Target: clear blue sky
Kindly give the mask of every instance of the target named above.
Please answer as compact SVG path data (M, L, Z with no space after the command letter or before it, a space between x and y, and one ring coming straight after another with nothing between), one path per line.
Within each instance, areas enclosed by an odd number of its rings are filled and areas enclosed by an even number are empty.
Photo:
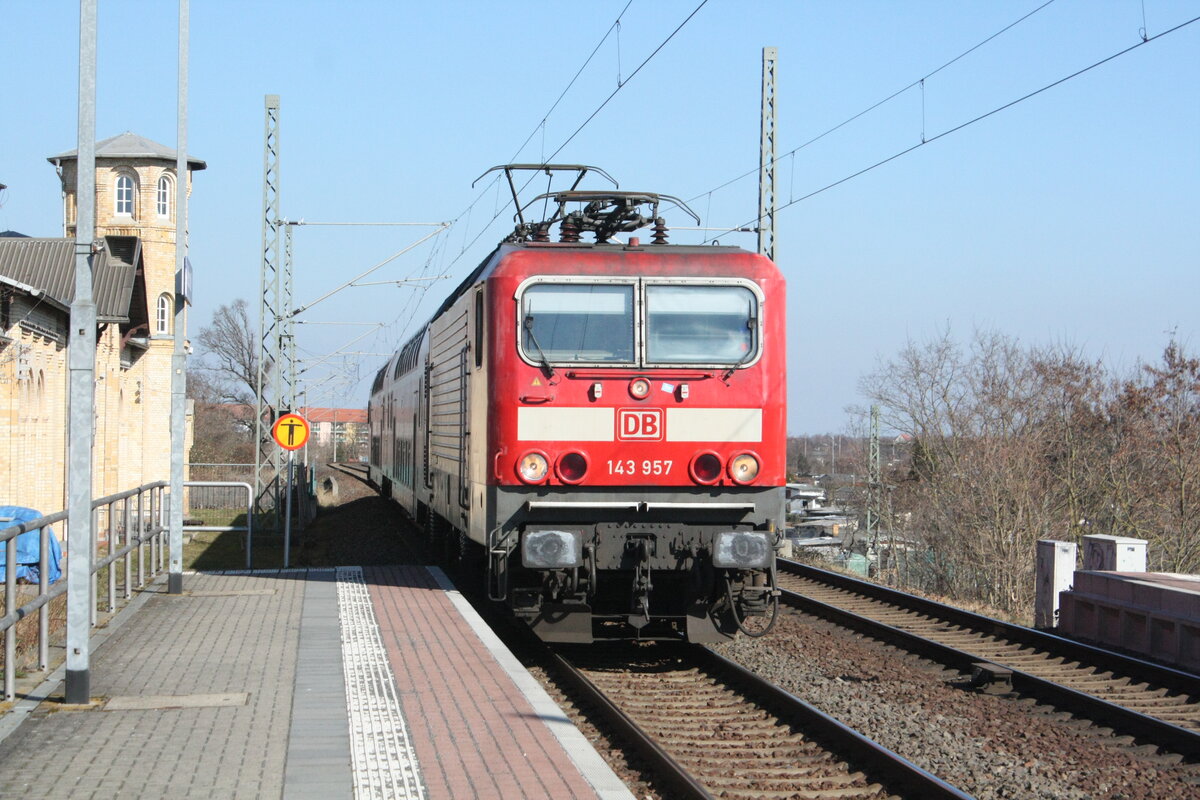
M459 220L449 232L381 269L367 281L445 273L428 291L378 286L345 290L302 316L309 321L385 323L348 350L381 354L393 350L508 230L509 210L486 230L506 195L470 183L493 164L548 158L625 79L626 85L554 159L602 166L628 188L688 198L707 226L743 225L758 213L755 177L711 191L757 166L762 46L778 47L779 154L784 154L922 77L1043 4L1041 0L1002 2L709 2L631 79L631 74L693 10L700 0L635 0L550 116L547 112L625 7L626 0L570 5L554 2L309 2L196 0L192 3L189 151L209 164L195 179L190 224L196 299L189 326L194 337L219 305L244 297L258 313L264 94L281 95L282 212L294 220L367 222ZM1173 330L1194 354L1200 345L1200 25L1195 23L956 133L779 212L778 262L789 280L789 429L792 433L842 431L861 376L911 338L924 340L947 326L965 339L975 327L1004 331L1030 344L1065 342L1120 368L1157 358ZM1122 50L1199 15L1200 3L1168 0L1058 0L916 87L780 163L780 203L792 201ZM5 75L5 121L0 127L0 227L43 237L62 235L58 180L45 157L76 147L78 4L67 0L0 0L0 74ZM97 139L129 131L175 146L176 6L171 1L100 0ZM305 304L413 242L414 229L311 228L295 233L296 301ZM306 373L312 404L361 406L382 355L333 360ZM321 358L368 328L300 326L301 357ZM752 234L720 237L753 250Z

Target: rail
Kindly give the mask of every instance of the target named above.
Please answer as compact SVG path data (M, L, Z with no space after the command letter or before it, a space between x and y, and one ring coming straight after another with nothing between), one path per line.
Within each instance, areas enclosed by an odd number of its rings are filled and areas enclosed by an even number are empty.
M680 652L673 662L693 665L702 675L702 682L726 686L790 729L776 728L786 739L758 741L761 749L775 758L800 735L829 754L820 761L834 767L825 777L831 780L842 764L848 774L865 773L863 787L847 783L828 790L828 796L847 797L879 796L885 794L875 782L887 785L890 795L928 800L971 800L971 796L901 757L806 702L725 657L699 647ZM719 785L705 785L713 776L712 764L731 757L717 742L705 743L703 756L686 753L687 746L678 743L691 740L691 733L680 728L675 744L659 741L661 735L643 727L648 716L670 720L671 709L656 706L636 719L624 708L620 693L596 684L584 672L613 673L612 668L593 652L578 651L572 654L554 653L550 657L556 675L613 729L629 741L638 756L653 767L670 796L698 800L740 794ZM792 777L786 769L760 762L754 765L738 764L743 773L782 779L772 787L760 782L763 796L808 796L799 785L787 785L792 778L802 781L800 770ZM699 687L679 683L671 691L685 697ZM635 693L645 702L644 686L625 691L625 699ZM646 673L662 681L662 669L655 667ZM600 667L580 666L580 661L599 661ZM739 740L734 750L744 746L748 738ZM705 762L705 768L697 774L697 764ZM734 757L744 760L744 750Z
M134 551L137 551L137 587L141 587L165 568L165 550L161 538L167 527L163 523L168 482L159 481L92 501L92 534L89 588L93 598L90 615L93 626L97 620L98 574L108 567L107 612L115 612L117 599L117 561L124 561L123 597L127 600L132 596ZM70 524L68 511L60 512L0 528L0 540L6 547L4 616L0 618L0 629L4 634L4 700L10 702L15 699L16 655L16 625L35 611L39 613L38 662L40 671L49 669L50 626L49 603L70 590L65 575L51 587L49 580L49 546L50 526L60 522ZM17 536L35 530L39 531L39 558L38 595L23 605L17 608ZM104 528L108 553L100 558L98 518L103 511L106 518ZM150 547L150 569L147 577L145 548Z

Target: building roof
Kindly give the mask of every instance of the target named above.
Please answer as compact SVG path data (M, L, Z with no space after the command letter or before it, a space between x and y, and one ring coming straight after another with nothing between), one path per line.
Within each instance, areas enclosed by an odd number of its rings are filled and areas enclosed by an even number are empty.
M74 299L75 282L75 238L5 238L0 240L0 280L34 291L65 311ZM107 236L102 241L103 246L93 262L93 293L97 308L97 323L123 323L130 321L130 303L132 299L138 264L141 258L141 243L137 237L121 236Z
M366 409L312 407L300 407L295 411L311 423L326 422L353 423L364 424L368 421Z
M127 131L123 133L96 143L95 154L96 158L147 158L165 160L173 162L177 160L176 150ZM76 149L47 158L50 163L75 159L79 156ZM188 167L195 171L206 169L206 163L189 155L188 160Z

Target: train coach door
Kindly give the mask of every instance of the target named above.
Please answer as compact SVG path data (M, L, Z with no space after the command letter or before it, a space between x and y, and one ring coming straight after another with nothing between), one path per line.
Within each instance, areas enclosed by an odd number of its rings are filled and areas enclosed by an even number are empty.
M470 509L470 494L468 470L469 465L470 435L468 424L468 404L469 393L468 388L470 371L469 366L469 360L470 350L469 346L464 346L460 352L460 382L461 392L458 412L459 435L458 496L459 505L466 509Z
M421 414L424 425L424 434L422 438L423 461L423 484L426 489L432 489L430 464L431 446L430 382L432 367L427 359L423 372L421 391Z

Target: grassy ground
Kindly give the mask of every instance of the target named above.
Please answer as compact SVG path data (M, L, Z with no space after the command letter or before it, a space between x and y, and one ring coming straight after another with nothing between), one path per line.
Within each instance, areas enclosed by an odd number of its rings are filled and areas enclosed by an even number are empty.
M246 531L232 531L205 531L185 532L183 559L183 570L213 571L246 569ZM251 568L258 569L277 568L283 566L283 554L282 537L273 531L260 531L264 524L264 520L256 520L256 529L252 539ZM188 512L186 524L216 527L246 527L246 515L243 509L193 509Z
M246 534L242 531L224 532L196 532L184 546L183 563L184 570L210 571L246 569ZM251 567L255 569L281 568L283 559L282 537L275 535L257 535L253 538Z
M328 566L370 563L398 563L405 560L406 554L399 550L395 526L401 524L396 507L378 496L372 489L354 478L321 466L317 473L319 512L305 530L293 534L289 566ZM184 570L209 571L246 568L245 531L195 532L184 546ZM265 522L257 522L252 545L252 568L269 569L283 566L283 537L272 530L259 533ZM245 511L204 509L188 512L189 522L211 526L245 526Z

